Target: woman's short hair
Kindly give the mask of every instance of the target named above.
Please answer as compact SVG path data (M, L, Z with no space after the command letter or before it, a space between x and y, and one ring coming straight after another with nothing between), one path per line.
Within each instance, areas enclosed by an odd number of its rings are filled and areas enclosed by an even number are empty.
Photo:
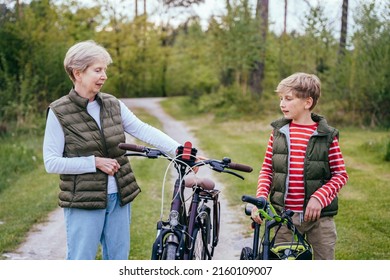
M280 93L292 92L296 97L301 98L305 98L312 97L313 103L310 109L311 111L315 107L321 95L321 84L320 80L316 75L299 72L297 72L286 78L282 80L276 88L275 92Z
M108 65L112 63L112 59L110 55L105 48L98 44L92 40L80 42L71 47L67 52L64 61L64 67L71 80L75 83L75 78L73 74L73 70L78 70L82 72L86 70L90 66L98 61L102 61Z

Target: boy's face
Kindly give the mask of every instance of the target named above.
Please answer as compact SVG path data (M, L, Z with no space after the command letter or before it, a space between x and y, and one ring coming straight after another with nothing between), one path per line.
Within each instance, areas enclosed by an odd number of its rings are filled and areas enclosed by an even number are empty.
M307 98L298 98L292 91L287 92L279 93L280 103L280 107L283 114L285 118L290 119L298 123L303 123L311 113L310 108L313 101L311 97Z

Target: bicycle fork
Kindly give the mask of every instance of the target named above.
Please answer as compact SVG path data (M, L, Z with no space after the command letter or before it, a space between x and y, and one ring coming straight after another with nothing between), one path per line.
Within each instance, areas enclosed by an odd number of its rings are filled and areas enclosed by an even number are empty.
M157 236L152 248L152 254L151 259L154 260L162 259L164 250L170 243L176 250L175 255L175 259L181 259L183 255L185 246L185 236L186 228L185 223L186 211L184 206L181 200L184 194L184 184L185 183L178 179L176 179L171 206L171 212L170 210L168 221L159 221L157 224Z

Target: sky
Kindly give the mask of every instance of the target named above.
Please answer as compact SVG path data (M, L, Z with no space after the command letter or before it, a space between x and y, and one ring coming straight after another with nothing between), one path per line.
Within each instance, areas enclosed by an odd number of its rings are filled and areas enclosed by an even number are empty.
M205 4L195 5L188 9L181 9L167 15L162 13L161 4L162 0L147 0L147 12L151 19L157 22L165 21L169 18L171 24L176 25L184 20L190 15L198 15L201 19L203 28L206 28L209 18L213 15L218 17L225 13L225 8L226 0L205 0ZM311 5L316 6L319 2L325 9L325 13L329 20L329 28L333 29L336 34L340 33L342 4L343 0L288 0L287 31L289 32L293 30L301 31L303 17L308 11L308 6L305 2L310 2ZM279 35L283 31L284 11L284 0L269 0L269 19L270 29ZM130 18L134 16L135 0L109 0L110 3L115 3L115 7L119 7L124 11L128 11ZM354 24L353 19L353 11L362 2L366 3L373 0L349 0L349 7L348 22L349 28L353 28ZM98 0L79 0L78 3L88 6L94 5L92 4ZM144 0L138 0L138 9L140 14L143 13L143 6ZM255 0L249 0L249 3L254 7L257 1ZM382 4L390 0L377 0L377 2ZM11 3L17 1L10 1L0 0L0 3L5 2ZM19 0L28 4L31 0ZM60 2L65 0L54 0L54 2Z
M339 33L341 26L342 0L288 0L287 31L289 32L293 30L301 31L303 17L308 11L308 5L304 2L310 2L311 5L315 6L319 3L324 6L326 16L328 17L330 26L334 31L335 33ZM185 10L181 15L170 15L170 22L172 23L179 22L188 15L199 15L202 20L202 24L205 28L211 15L218 16L225 14L225 0L205 0L205 4L195 5L193 8ZM270 29L279 34L283 31L284 11L284 0L269 0L269 17ZM371 0L349 0L349 5L348 24L353 28L354 24L352 12L359 6L361 2L368 2ZM147 0L150 6L147 8L153 10L153 6L155 7L159 0ZM163 16L161 14L155 13L154 17L156 21L162 20ZM143 9L143 0L139 0L139 9ZM248 0L253 7L256 5L256 0ZM376 0L379 2L384 2L389 0Z
M307 5L301 0L289 0L288 3L287 21L287 25L288 31L299 29L301 25L299 20L304 14L308 10ZM284 0L269 0L269 18L270 28L278 33L283 31L284 11ZM205 4L197 8L200 14L207 15L205 14L211 15L212 13L219 14L223 13L225 0L205 0ZM331 14L333 18L337 17L338 19L341 12L341 6L342 0L323 0L322 3L327 2L327 13ZM256 5L256 0L249 0L253 7ZM315 0L309 2L317 3L317 1ZM339 9L340 13L336 14Z

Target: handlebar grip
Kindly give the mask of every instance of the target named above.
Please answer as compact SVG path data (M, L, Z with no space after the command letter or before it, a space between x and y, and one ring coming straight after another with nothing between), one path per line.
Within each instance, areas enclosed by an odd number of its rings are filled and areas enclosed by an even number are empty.
M145 152L146 148L145 146L138 145L134 144L124 143L120 143L118 146L120 149L133 151L138 152Z
M263 209L265 208L267 204L267 200L265 198L261 197L258 198L246 195L243 195L242 197L242 201L245 202L250 203L254 205L259 209Z
M228 164L228 168L236 170L245 172L249 173L253 171L253 168L249 166L243 164L235 163L232 162Z

